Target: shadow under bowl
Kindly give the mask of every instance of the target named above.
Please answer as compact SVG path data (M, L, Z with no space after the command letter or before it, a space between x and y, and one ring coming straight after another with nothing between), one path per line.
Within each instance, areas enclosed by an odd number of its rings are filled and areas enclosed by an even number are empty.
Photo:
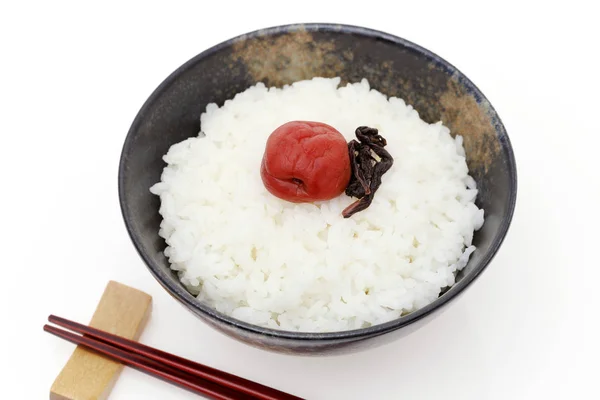
M314 354L351 351L388 342L416 329L464 291L483 271L497 252L509 228L516 201L517 183L515 159L506 131L494 109L475 85L453 66L428 50L395 36L361 27L327 24L304 24L276 27L249 33L212 47L190 60L170 75L152 94L138 113L125 140L120 162L118 179L120 203L127 230L137 250L153 275L168 292L194 314L215 328L234 338L258 347L287 353ZM310 333L281 331L255 326L222 314L200 302L183 287L163 254L166 244L158 234L161 217L159 213L160 199L149 192L149 188L158 181L165 165L162 158L171 145L198 134L200 130L200 116L208 103L222 104L236 94L259 82L278 87L303 79L340 76L343 84L368 79L371 87L389 96L400 97L417 110L421 118L430 123L441 121L455 134L463 135L469 169L479 188L477 205L485 210L486 219L482 228L474 234L474 245L478 247L466 267L456 275L456 285L442 292L437 300L410 314L390 322L362 329L328 333Z

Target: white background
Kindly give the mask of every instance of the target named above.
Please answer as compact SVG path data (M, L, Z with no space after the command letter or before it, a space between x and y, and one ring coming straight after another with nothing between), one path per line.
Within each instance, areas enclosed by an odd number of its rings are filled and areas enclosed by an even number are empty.
M56 0L44 2L3 2L0 8L0 97L2 241L3 245L0 346L2 399L46 399L51 384L74 347L41 331L49 313L84 322L88 321L108 280L114 279L150 293L154 300L153 316L142 337L145 343L310 399L467 399L598 398L598 303L600 168L598 21L590 2L532 3L443 1L436 4L427 1L393 2L394 10L376 1L330 5L323 1L272 2L250 1L238 6L228 1L135 1L67 2ZM422 45L450 61L475 82L499 112L514 144L519 176L518 202L511 230L497 257L477 283L442 315L412 335L380 348L346 356L309 358L272 354L246 346L213 331L174 301L149 274L130 242L122 222L117 195L117 166L123 140L133 118L149 94L175 68L204 49L236 35L264 27L295 22L336 22L362 25L395 34ZM115 387L111 399L193 399L194 395L127 368Z

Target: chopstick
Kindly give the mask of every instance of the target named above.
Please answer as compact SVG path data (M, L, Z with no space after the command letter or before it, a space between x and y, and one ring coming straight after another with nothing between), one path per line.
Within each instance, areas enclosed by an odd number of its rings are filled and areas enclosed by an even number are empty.
M52 323L83 335L78 335L50 325L44 325L44 330L78 345L82 345L129 366L194 392L205 395L218 400L254 399L265 400L296 400L300 398L263 385L162 351L109 333L59 317L52 315L47 320Z
M242 398L254 398L256 397L244 396L240 397L239 392L226 388L206 380L202 381L198 379L196 382L182 375L177 374L173 371L168 371L155 364L150 364L147 359L87 337L77 335L49 325L45 325L44 330L78 345L82 345L99 353L134 368L194 392L205 395L218 400L234 400Z

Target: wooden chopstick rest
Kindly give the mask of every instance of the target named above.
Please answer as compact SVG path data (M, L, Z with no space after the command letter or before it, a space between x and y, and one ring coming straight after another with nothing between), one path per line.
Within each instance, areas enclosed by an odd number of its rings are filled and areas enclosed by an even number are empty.
M50 400L102 400L107 398L123 367L120 363L111 360L82 347L78 346L52 385L50 392ZM111 280L107 285L89 325L96 328L133 340L138 340L151 311L151 296L146 293Z

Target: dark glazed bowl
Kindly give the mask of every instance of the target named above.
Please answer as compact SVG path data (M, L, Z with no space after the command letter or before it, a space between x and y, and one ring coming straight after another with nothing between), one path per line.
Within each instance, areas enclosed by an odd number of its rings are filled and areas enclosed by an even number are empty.
M259 347L282 352L309 354L343 351L380 344L412 331L454 299L478 277L497 252L508 230L515 206L517 186L516 169L513 153L506 131L494 109L475 85L453 66L433 53L405 40L380 32L359 27L324 24L306 24L271 28L244 35L220 44L198 55L179 68L160 85L141 108L131 127L124 144L119 167L119 191L121 208L127 229L136 248L153 275L167 291L193 313L215 328L234 338ZM387 95L400 97L413 106L428 123L442 121L454 132L463 136L469 169L479 187L478 206L485 208L486 220L481 230L475 233L474 243L477 247L468 264L457 276L457 283L429 305L397 320L363 329L330 333L310 333L279 331L256 326L228 317L201 303L182 286L163 255L165 243L158 235L161 218L159 214L159 198L149 192L150 186L159 181L164 165L162 158L171 145L198 134L200 127L200 116L209 102L220 104L261 80L268 86L280 86L316 76L342 78L342 84L367 78L371 86Z

